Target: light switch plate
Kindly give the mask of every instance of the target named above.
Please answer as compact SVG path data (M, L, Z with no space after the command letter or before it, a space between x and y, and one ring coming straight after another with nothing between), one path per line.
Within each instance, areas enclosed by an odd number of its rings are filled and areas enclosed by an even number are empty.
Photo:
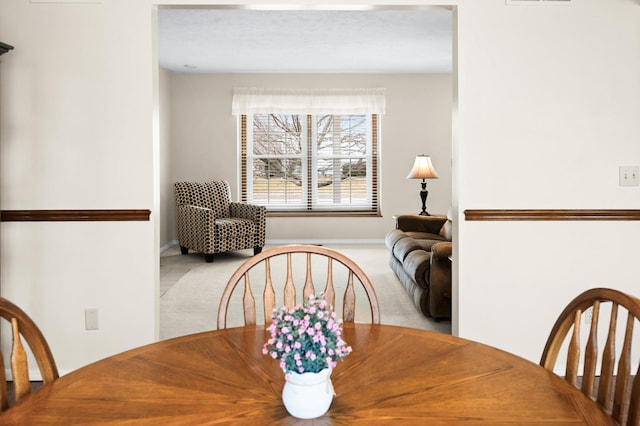
M640 186L640 166L619 166L619 186Z

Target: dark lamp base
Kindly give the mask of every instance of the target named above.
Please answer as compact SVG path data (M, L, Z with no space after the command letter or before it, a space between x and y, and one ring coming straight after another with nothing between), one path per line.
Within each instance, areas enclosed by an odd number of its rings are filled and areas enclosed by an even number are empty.
M421 187L420 196L422 204L422 208L420 213L418 214L421 216L430 216L430 215L426 210L426 202L428 194L428 192L426 188L426 182L424 178L421 183Z

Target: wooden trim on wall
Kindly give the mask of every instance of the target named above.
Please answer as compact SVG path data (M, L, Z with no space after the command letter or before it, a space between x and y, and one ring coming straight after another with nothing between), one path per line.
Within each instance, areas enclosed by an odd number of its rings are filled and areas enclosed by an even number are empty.
M2 210L0 213L0 220L3 222L30 222L53 221L149 221L151 210Z
M573 221L608 220L626 221L635 220L640 220L640 210L488 210L480 210L468 209L464 211L466 221L473 221Z

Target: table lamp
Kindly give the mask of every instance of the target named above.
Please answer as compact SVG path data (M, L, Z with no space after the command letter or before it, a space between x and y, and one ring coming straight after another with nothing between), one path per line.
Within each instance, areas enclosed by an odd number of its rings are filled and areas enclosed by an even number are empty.
M425 179L430 179L439 178L433 167L430 156L426 155L417 155L413 167L406 179L422 179L421 186L420 196L422 203L422 210L419 215L427 216L431 215L426 211L426 201L428 193Z

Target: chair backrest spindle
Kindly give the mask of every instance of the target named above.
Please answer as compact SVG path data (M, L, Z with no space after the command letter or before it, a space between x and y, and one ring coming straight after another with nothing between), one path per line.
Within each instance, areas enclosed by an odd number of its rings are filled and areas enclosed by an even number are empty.
M243 296L244 316L246 324L256 324L256 316L255 299L252 292L250 282L250 278L248 274L244 274L244 292Z
M629 391L629 384L631 369L631 350L634 320L630 312L627 319L626 330L627 330L622 348L618 365L618 370L616 380L616 386L613 405L613 414L616 419L622 418L629 407L630 399L628 395ZM640 404L640 394L636 393L635 405ZM635 384L637 389L640 378L637 379ZM640 372L640 367L635 377L637 378ZM635 424L630 422L628 424ZM640 421L640 419L635 420Z
M292 257L291 253L287 253L287 274L286 281L284 289L284 305L289 308L293 308L295 306L296 294L295 284L293 279L292 262Z
M265 289L263 295L264 310L264 314L265 324L271 320L272 313L275 308L275 291L271 277L270 260L265 258Z
M600 377L600 383L597 398L597 402L607 410L610 411L612 407L611 393L615 360L615 336L617 321L618 307L617 303L613 303L611 313L607 338L602 357L602 361Z
M303 296L306 300L311 294L315 294L315 288L313 283L312 272L311 257L311 253L307 253L306 258L306 272L305 283L303 289Z
M327 260L327 277L325 287L323 294L324 300L328 302L331 306L335 306L335 290L333 278L333 261L330 257Z
M350 271L348 276L347 285L344 295L343 308L343 312L344 321L353 322L355 318L355 291L353 283L353 273L354 272Z
M371 312L371 322L380 323L378 302L374 289L369 279L361 268L350 259L337 251L318 246L302 245L292 245L272 248L252 257L243 263L234 273L229 280L223 292L218 311L218 328L227 328L227 312L231 296L240 280L244 277L244 293L243 300L245 325L256 324L256 308L250 287L249 274L256 265L265 263L265 287L263 295L263 303L265 324L269 324L276 301L276 291L272 274L273 259L282 256L286 259L286 276L283 288L284 307L293 308L296 304L296 290L293 266L293 254L301 253L306 255L304 281L302 291L303 299L316 292L313 280L314 271L317 265L312 261L313 257L324 258L328 261L326 283L323 296L335 309L335 291L334 281L335 273L333 262L342 265L346 270L348 276L343 301L343 320L347 322L353 322L355 318L356 295L354 283L354 276L359 281L368 299Z
M12 336L13 342L11 352L11 367L13 374L13 380L16 400L18 400L26 395L30 392L30 382L28 372L27 356L22 343L19 330L18 322L16 318L12 318L11 321Z
M593 303L591 322L589 330L589 334L585 350L584 371L583 369L582 392L591 397L593 396L593 391L595 380L596 366L598 355L598 347L597 336L600 302L598 301Z
M568 350L567 362L565 379L574 386L577 385L578 368L581 350L580 347L580 331L581 311L576 311L574 321L573 331Z

